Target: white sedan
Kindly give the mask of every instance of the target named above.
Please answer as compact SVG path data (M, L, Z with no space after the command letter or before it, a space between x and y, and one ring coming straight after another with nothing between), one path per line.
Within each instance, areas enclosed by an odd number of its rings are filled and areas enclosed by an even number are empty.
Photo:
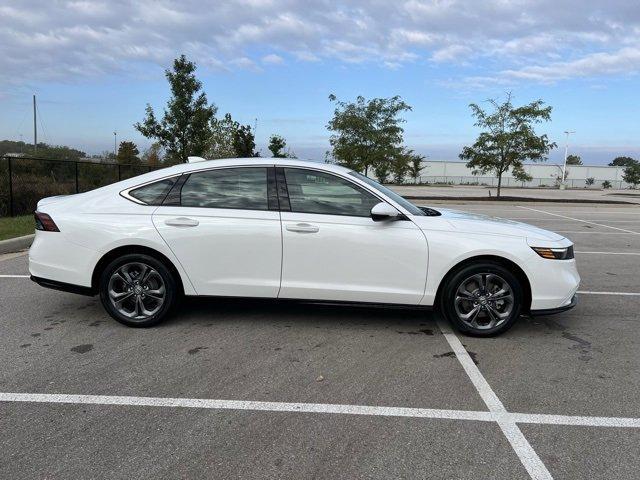
M206 161L191 156L189 163L169 167L81 194L43 199L37 204L35 239L29 253L30 278L42 286L89 295L99 294L106 311L119 322L133 327L153 326L168 316L181 296L255 297L315 301L412 305L418 307L437 307L458 330L475 335L492 335L505 331L523 314L555 313L574 307L579 281L571 242L560 235L519 222L450 210L419 207L361 174L339 166L288 159L235 159Z

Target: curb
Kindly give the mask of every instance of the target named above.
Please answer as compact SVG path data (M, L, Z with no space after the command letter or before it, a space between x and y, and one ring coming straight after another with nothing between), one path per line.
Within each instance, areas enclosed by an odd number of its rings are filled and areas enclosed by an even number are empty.
M34 234L23 236L0 241L0 254L12 253L24 250L30 247L32 243L35 236Z

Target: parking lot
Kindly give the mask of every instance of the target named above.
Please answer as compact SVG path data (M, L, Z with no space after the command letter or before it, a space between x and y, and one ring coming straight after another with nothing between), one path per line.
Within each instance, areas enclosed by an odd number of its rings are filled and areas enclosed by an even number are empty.
M0 258L0 478L276 478L583 479L637 479L640 466L640 209L637 205L521 204L489 204L485 202L438 206L515 219L561 233L573 240L582 281L577 308L551 317L522 318L509 332L497 338L479 339L452 333L436 312L304 304L295 305L243 300L187 299L173 319L153 329L129 329L115 322L104 312L98 299L42 289L28 279L26 254L10 254Z

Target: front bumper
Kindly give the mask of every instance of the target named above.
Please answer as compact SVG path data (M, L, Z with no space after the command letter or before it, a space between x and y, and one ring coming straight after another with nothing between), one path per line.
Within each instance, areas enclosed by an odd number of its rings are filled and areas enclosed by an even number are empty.
M577 295L574 295L571 300L569 304L560 307L545 309L532 310L529 312L530 316L537 316L550 315L560 313L569 310L573 308L577 305Z

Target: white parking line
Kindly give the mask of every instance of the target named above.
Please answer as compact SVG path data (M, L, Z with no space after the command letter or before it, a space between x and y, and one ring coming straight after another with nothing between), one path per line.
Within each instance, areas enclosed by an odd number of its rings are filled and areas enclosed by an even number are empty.
M502 217L509 220L520 221L526 220L529 221L552 222L562 222L567 219L557 218L535 217ZM605 220L609 223L640 223L640 220Z
M497 414L503 414L507 411L504 406L481 373L456 335L450 330L449 326L438 320L438 325L457 358L481 397L491 412ZM549 479L553 478L548 470L515 422L505 415L497 423L532 479Z
M359 405L328 404L273 402L234 400L146 397L126 396L57 394L11 393L0 393L0 402L54 403L138 406L159 407L190 408L225 410L239 410L281 412L314 413L399 417L428 418L441 419L486 421L484 422L496 421L491 412L437 409L369 406Z
M576 293L580 294L595 295L612 295L617 296L615 295L622 296L640 296L640 293L634 292L616 292L596 291L577 291Z
M640 252L614 252L594 251L574 251L574 253L579 254L589 254L610 255L629 255L636 256L640 255Z
M575 231L571 231L553 230L554 233L571 234L589 234L610 235L629 235L629 233L619 232L607 232L595 231L587 230Z
M30 276L28 275L0 275L0 278L30 278Z
M415 418L491 422L507 421L517 423L551 425L584 426L611 428L640 428L640 418L618 417L600 417L498 412L375 406L336 404L300 403L181 398L98 395L26 393L0 392L0 402L25 403L77 404L90 405L209 409L214 410L234 410L297 413L315 413Z
M608 228L632 234L640 235L640 232L633 231L621 228L599 223L567 216L555 213L553 213L537 209L522 206L518 206L518 208L525 209L554 216L572 220L594 225Z

